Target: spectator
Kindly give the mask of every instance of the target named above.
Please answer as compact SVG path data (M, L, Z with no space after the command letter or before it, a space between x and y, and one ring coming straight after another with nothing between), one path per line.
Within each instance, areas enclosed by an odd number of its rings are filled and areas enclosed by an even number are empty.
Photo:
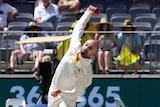
M111 52L112 48L115 48L117 44L116 45L116 40L114 35L111 33L98 33L95 35L95 39L99 41L100 41L98 53L98 59L99 73L102 74L108 74L109 72L111 56ZM113 25L109 23L108 22L106 18L101 18L100 22L101 23L97 24L97 30L100 31L111 31L111 30L113 27Z
M79 11L80 4L79 0L59 0L58 5L59 9L62 15L63 14L66 13L64 14L69 13L75 13Z
M135 31L135 27L133 25L131 20L126 19L124 22L124 24L122 28L122 31L128 31L124 33L122 32L118 34L118 50L119 54L121 50L122 51L123 48L122 48L124 45L128 47L128 48L131 52L132 54L139 55L141 50L141 40L139 36L137 35L139 34L133 33L131 32L134 31ZM128 68L129 66L124 65L120 64L121 68L125 70L125 73L128 73ZM132 64L134 69L134 73L138 72L137 71L138 63L134 63Z
M7 73L14 73L14 67L17 61L18 60L16 59L21 60L22 57L22 60L30 60L32 56L35 61L34 67L33 67L32 71L35 72L38 70L39 61L41 61L42 53L42 49L43 51L44 46L43 44L39 44L35 43L36 44L20 44L20 50L16 50L12 51L10 58L10 65L8 69L7 68ZM29 27L26 27L25 30L30 31L38 31L42 28L37 27L35 23L34 22L30 22L29 25ZM23 35L22 35L20 39L20 41L28 38L33 37L41 36L40 34L34 33L27 33ZM21 58L19 57L17 56L21 56Z
M59 16L59 11L58 6L49 2L49 0L42 0L43 5L39 5L35 8L34 13L34 18L36 22L40 23L47 22L51 22L53 25L54 30L56 30L57 23L57 19Z
M61 60L61 59L68 49L70 41L71 40L67 40L62 42L57 46L58 54L58 59ZM80 11L76 13L76 20L74 23L73 22L69 31L72 32L76 24L83 14L84 14L85 10L80 10ZM85 29L85 31L97 31L96 27L93 23L89 21L86 26ZM82 37L81 41L82 45L89 39L93 39L93 34L91 33L86 33L88 34L84 34Z
M13 21L15 15L18 14L18 10L12 6L7 3L3 3L3 0L0 0L0 24L1 24L5 27L7 27L7 23Z

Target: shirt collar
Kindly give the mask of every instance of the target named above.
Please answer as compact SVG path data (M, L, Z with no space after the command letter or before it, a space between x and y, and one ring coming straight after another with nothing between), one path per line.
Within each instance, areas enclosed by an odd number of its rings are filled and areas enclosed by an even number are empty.
M79 62L80 62L82 66L87 66L91 64L92 60L93 59L84 58L80 58Z
M44 7L43 2L42 5L40 5L43 9L47 9L51 6L50 2L47 8Z
M91 64L92 60L93 59L85 58L82 57L78 60L79 51L75 56L72 62L75 63L79 66L87 66Z

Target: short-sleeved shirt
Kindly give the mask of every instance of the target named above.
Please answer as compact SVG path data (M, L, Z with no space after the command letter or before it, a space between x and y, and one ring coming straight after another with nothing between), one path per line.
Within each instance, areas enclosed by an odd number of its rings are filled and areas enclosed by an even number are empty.
M32 44L24 44L24 47L27 53L29 54L33 53L33 51L43 50L44 48L44 44L42 43L34 43ZM21 36L20 41L24 40L29 38L30 37L26 34L25 34Z
M119 33L117 38L118 40L117 39L118 43L118 47L122 47L123 45L127 45L130 50L136 52L137 50L137 46L140 45L141 47L141 40L139 35L135 33L131 34L129 37L125 36L127 35L123 33Z
M7 22L8 14L9 13L17 9L7 3L2 3L0 7L0 11L4 12L2 13L4 14L0 14L0 22L3 26L7 26Z
M57 5L53 4L50 3L48 7L46 9L43 5L39 5L39 6L35 8L34 13L34 19L39 18L39 17L42 18L41 20L43 20L43 18L49 17L50 16L54 14L58 17L59 17L59 10Z

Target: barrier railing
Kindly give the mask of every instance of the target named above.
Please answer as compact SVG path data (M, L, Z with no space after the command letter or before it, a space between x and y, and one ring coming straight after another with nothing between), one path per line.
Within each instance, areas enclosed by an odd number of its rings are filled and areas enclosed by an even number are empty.
M160 67L160 59L159 55L160 51L160 32L158 31L133 31L135 32L130 32L139 35L141 39L141 50L139 54L140 56L140 58L137 64L138 64L139 67L136 69L138 72L139 73L159 73ZM12 50L19 49L19 45L17 44L15 44L20 38L23 34L29 34L27 33L35 34L37 33L47 37L48 36L55 36L70 35L71 33L67 31L40 31L36 32L16 31L12 31L2 32L1 30L0 35L1 35L0 38L1 39L0 44L0 62L1 60L0 67L1 71L5 71L5 70L9 65L9 61ZM118 61L116 60L118 55L121 54L117 51L117 47L112 50L112 56L110 64L110 72L113 73L122 73L126 70L122 67L120 66ZM118 40L117 35L123 31L110 31L106 32L102 31L93 31L91 32L84 32L84 34L92 34L99 33L103 34L107 33L112 34L116 37L116 41L118 45ZM98 60L97 61L98 56L98 54L94 59L92 64L94 73L99 73ZM17 68L14 68L20 71L29 71L30 68L24 66L26 66L25 63L22 65L16 65ZM55 46L59 45L60 42L49 42L44 44L46 45L44 46ZM61 53L57 53L63 55L65 52L66 44L63 44ZM133 66L129 66L128 70L133 72L134 71L134 67ZM129 32L122 32L125 33L131 33ZM33 63L31 65L33 66L34 61ZM131 42L133 42L132 40L131 38ZM22 68L19 66L23 66ZM87 40L87 39L88 38L84 39Z

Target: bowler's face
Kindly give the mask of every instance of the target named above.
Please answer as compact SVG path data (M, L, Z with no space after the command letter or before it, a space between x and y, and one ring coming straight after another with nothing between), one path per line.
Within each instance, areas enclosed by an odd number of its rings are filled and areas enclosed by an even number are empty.
M97 48L98 46L95 40L90 40L86 41L84 45L82 47L80 52L82 57L85 58L91 58L91 57L96 55L97 51Z

